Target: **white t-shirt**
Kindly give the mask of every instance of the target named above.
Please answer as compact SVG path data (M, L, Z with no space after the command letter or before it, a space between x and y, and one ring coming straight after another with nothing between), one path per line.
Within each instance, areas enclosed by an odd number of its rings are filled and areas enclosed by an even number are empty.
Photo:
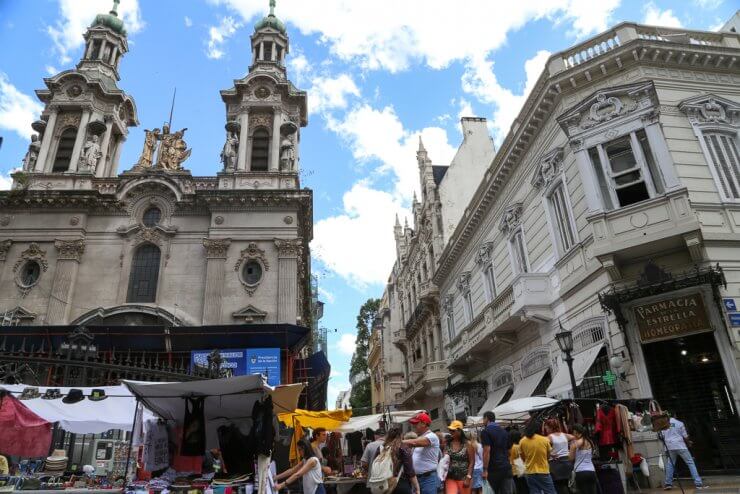
M303 475L302 480L304 494L314 494L318 485L323 484L323 476L320 459L313 457L315 458L309 458L307 461L312 463L311 468Z
M431 444L425 447L414 447L412 457L414 469L417 475L418 475L437 470L437 466L439 462L440 447L438 438L435 433L428 431L420 437L428 438Z
M688 437L688 435L684 423L674 418L670 418L669 424L669 428L663 432L665 444L668 450L683 450L688 449L684 439Z
M477 443L476 454L474 466L474 470L482 470L483 466L483 447L481 443Z

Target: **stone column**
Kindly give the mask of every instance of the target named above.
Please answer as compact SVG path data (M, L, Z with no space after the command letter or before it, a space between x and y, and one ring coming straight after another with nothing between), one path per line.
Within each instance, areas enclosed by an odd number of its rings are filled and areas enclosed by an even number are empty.
M240 115L240 128L238 148L237 159L237 165L236 167L238 171L246 171L248 168L248 161L247 157L250 146L248 141L249 129L249 116L248 110Z
M48 160L49 151L53 137L56 122L58 114L58 108L51 108L49 111L49 116L42 140L38 158L35 165L35 171L43 173L46 169L46 163Z
M72 153L68 172L76 172L84 143L87 135L87 126L90 120L93 111L85 109L83 110L75 142Z
M85 239L76 240L55 240L54 245L57 251L57 258L45 323L52 325L64 325L68 323L79 264L85 249Z
M643 117L643 121L649 124L644 127L648 141L653 152L657 168L659 169L663 179L665 191L669 191L680 187L681 183L677 175L673 161L662 131L661 132L657 113L655 114L649 114Z
M101 43L100 49L98 53L98 59L107 62L109 61L105 60L104 59L105 50L107 43L107 42L104 38Z
M110 58L107 62L114 66L115 66L115 62L118 54L118 47L116 46L114 46L112 50Z
M113 121L111 117L108 116L104 117L106 124L106 129L104 133L101 145L101 156L99 160L97 168L95 173L96 177L101 177L105 176L107 168L107 163L106 163L112 130Z
M276 60L277 62L277 44L273 42L272 44L271 57L271 61L275 62Z
M294 239L276 239L274 240L278 253L278 286L277 309L277 323L281 323L296 324L298 313L298 299L299 295L298 278L298 264L303 253L302 239L298 238Z
M424 333L420 333L419 337L422 351L422 367L429 362L429 357L430 353L428 347L428 341L426 336Z
M582 141L572 141L571 144L579 171L580 176L588 210L589 213L603 210L603 199L600 192L600 186L590 159L586 150L582 148Z
M203 238L203 244L205 248L207 261L206 270L205 290L202 325L213 325L221 323L222 313L222 297L225 273L225 265L230 239L215 239Z
M259 60L264 60L264 42L260 42L259 47Z
M432 317L432 327L431 334L432 342L434 353L434 361L438 361L442 360L441 357L441 342L438 337L437 327L438 325L438 321L436 317Z
M281 138L280 132L280 128L282 124L282 108L276 107L273 112L273 122L272 137L270 153L269 171L279 171L280 140Z
M115 177L117 174L117 168L120 161L120 157L122 150L123 144L127 138L124 136L117 137L117 141L114 146L114 153L109 165L106 171L106 176Z
M8 239L6 240L0 241L0 282L2 282L2 276L4 269L4 265L6 260L7 254L12 244L12 240Z

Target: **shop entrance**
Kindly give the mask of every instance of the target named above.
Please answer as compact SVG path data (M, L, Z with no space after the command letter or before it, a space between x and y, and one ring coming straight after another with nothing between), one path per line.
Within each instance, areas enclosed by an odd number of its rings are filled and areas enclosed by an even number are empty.
M693 444L691 450L701 474L740 472L740 422L713 333L707 332L642 345L643 353L654 397L664 409L674 412L685 424ZM679 461L679 473L689 475L685 465Z

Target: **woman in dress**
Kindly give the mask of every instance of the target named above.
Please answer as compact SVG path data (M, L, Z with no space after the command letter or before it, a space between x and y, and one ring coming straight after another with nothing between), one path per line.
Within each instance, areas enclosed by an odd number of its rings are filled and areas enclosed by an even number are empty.
M297 448L301 461L296 465L276 476L274 480L279 481L286 478L284 482L278 483L275 487L277 491L281 490L298 479L302 479L304 494L327 494L323 482L323 475L321 463L310 444L304 440L297 442Z
M599 494L599 490L594 465L592 461L595 446L586 429L580 424L573 425L573 433L575 440L571 443L569 456L574 465L576 487L579 494Z
M471 494L471 490L472 476L475 463L475 450L473 446L466 438L462 422L457 420L452 422L448 428L451 435L450 439L447 444L446 452L449 456L450 460L449 468L444 485L445 494Z

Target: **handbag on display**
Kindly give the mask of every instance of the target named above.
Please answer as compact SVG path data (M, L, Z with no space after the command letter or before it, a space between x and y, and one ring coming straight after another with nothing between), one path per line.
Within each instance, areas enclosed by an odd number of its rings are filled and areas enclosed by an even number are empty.
M649 406L650 415L651 417L652 429L654 432L658 432L666 430L670 427L670 419L669 415L662 410L659 405L655 400L651 400Z

